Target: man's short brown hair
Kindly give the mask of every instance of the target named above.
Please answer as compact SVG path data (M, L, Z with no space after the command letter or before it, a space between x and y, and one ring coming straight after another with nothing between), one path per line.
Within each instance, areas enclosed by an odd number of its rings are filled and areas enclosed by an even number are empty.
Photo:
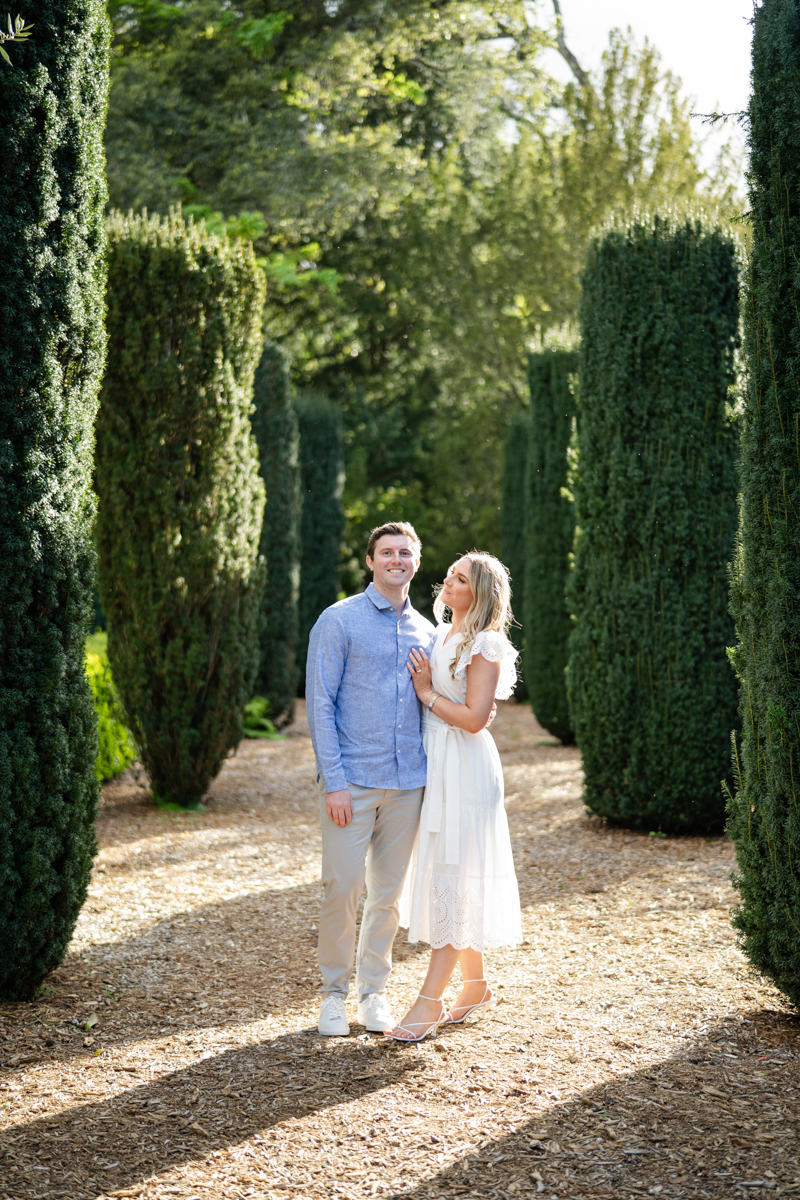
M388 522L372 529L369 538L367 550L367 557L374 559L374 551L379 540L384 536L406 536L415 544L418 559L421 555L421 541L414 528L409 522Z

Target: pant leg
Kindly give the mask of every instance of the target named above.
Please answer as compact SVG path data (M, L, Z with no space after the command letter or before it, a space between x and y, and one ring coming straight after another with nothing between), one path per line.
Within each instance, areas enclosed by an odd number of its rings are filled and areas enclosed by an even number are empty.
M324 794L321 789L322 875L323 896L320 915L318 942L318 960L323 979L323 994L338 993L344 997L348 994L354 959L357 905L364 886L367 858L373 834L379 800L384 794L383 790L349 785L353 801L353 817L349 825L339 827L327 816Z
M399 922L399 902L417 831L424 788L407 790L385 790L379 803L366 864L367 897L364 905L356 961L358 999L362 1000L371 994L385 989L392 965L391 953Z

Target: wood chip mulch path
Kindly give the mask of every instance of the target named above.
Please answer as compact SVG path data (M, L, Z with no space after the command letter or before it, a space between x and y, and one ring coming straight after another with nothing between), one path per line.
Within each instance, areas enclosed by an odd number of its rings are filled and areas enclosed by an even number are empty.
M105 788L99 821L101 851L69 956L37 1003L0 1006L0 1200L131 1198L193 1200L486 1197L769 1197L800 1193L798 1067L800 1024L775 990L749 974L730 926L732 849L724 839L666 839L609 828L583 811L579 752L556 743L536 726L527 706L502 705L494 730L504 761L509 814L524 908L525 944L488 960L502 1002L484 1021L449 1030L417 1047L387 1044L354 1024L349 1039L320 1039L315 1030L318 988L315 953L319 890L318 808L310 743L301 713L285 742L245 742L217 779L205 814L158 813L136 767ZM391 988L399 1016L421 982L428 950L407 945L401 932Z

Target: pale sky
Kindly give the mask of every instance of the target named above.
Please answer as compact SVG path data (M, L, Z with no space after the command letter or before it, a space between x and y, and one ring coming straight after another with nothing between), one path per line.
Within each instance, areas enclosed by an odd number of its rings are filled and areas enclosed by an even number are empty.
M696 99L693 112L736 112L746 107L749 93L751 27L748 23L753 11L753 0L560 0L567 44L585 70L596 70L611 28L631 26L638 43L648 38L661 53L663 65L682 78L685 91ZM556 51L548 51L547 67L558 77L565 80L570 77L568 68ZM707 153L723 138L735 135L739 147L743 145L740 134L734 134L733 122L728 122L725 133L713 133ZM537 0L536 9L540 20L549 22L553 17L552 0ZM707 128L698 121L698 130Z

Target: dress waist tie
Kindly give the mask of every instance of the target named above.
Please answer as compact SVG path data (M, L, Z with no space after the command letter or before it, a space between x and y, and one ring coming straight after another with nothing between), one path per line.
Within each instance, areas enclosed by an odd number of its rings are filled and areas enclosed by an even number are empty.
M455 728L435 716L425 717L425 728L432 738L428 755L428 769L425 799L425 828L428 833L440 833L443 813L446 818L445 861L446 865L458 865L460 858L460 812L459 761L458 750L455 740ZM453 753L449 756L453 761L448 764L448 747Z

